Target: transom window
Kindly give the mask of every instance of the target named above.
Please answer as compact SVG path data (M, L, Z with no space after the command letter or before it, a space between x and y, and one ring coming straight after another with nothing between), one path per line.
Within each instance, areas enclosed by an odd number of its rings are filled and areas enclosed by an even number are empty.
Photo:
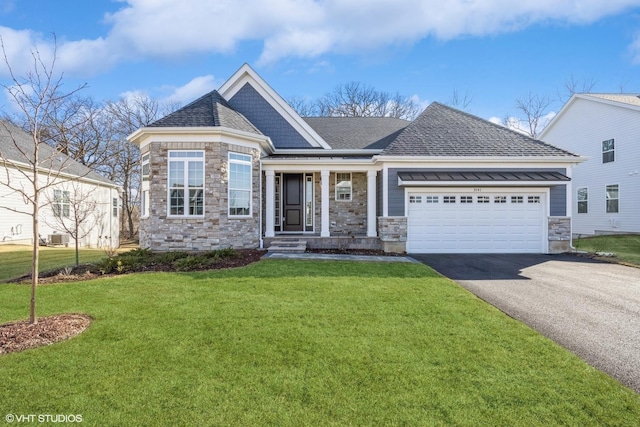
M342 201L348 201L352 200L352 177L351 173L335 173L335 200Z
M169 215L174 216L203 216L203 212L204 196L203 192L204 188L204 152L200 151L169 151L169 158L168 188L169 196Z
M606 213L619 213L619 187L616 183L616 185L606 185Z
M588 188L584 187L586 188L579 188L577 191L577 212L580 213L588 213Z
M54 198L52 206L54 216L58 218L68 218L70 215L70 195L69 191L58 190L54 190Z
M610 139L602 142L602 163L614 162L615 158L615 154L614 139Z
M248 155L230 152L229 155L229 216L251 216L252 177L252 157Z

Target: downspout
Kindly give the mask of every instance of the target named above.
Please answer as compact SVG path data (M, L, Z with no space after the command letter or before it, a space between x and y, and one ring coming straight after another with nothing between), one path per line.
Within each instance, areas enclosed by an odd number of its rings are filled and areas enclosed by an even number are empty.
M263 213L263 190L262 192L263 184L263 175L261 157L259 160L259 172L260 176L259 189L259 249L264 249L263 242L263 223L262 219Z

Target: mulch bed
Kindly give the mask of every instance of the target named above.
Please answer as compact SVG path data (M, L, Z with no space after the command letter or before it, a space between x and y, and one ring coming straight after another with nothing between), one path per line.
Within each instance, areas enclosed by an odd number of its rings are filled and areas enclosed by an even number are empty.
M37 323L31 324L26 320L0 325L0 354L5 354L48 345L71 338L81 333L88 328L92 320L90 316L82 314L63 314L59 315L37 318Z

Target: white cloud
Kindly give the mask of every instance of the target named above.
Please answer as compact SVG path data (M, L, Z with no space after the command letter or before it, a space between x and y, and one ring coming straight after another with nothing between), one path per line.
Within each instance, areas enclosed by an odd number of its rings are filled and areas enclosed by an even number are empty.
M180 87L174 88L173 89L171 94L162 100L163 103L184 105L217 88L218 85L215 80L213 75L206 75L204 76L196 77L186 84Z
M232 0L191 0L188 7L173 0L125 0L120 10L105 16L104 23L111 26L108 34L94 40L59 41L60 65L68 68L64 71L94 72L122 61L150 58L178 58L190 54L231 53L243 42L261 41L264 46L257 63L269 64L287 57L317 58L329 53L353 54L388 46L409 45L427 37L445 40L468 36L483 36L515 31L537 23L588 24L609 15L622 13L635 6L640 6L640 0L520 0L516 2L509 0L395 0L250 0L239 2ZM0 34L11 47L10 61L23 64L30 58L25 54L35 45L50 52L53 42L43 42L41 36L27 30L21 32L0 26ZM640 41L636 41L636 50L640 51Z

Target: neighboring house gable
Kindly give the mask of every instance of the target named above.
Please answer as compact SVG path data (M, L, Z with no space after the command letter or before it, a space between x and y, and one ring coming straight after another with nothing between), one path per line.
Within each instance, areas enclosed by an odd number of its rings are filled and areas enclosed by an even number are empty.
M572 175L573 186L573 233L583 235L619 233L640 233L640 144L638 138L640 131L640 96L633 94L574 94L541 134L541 138L550 143L581 154L590 159L575 168Z
M69 230L74 227L74 215L73 206L78 206L88 216L79 226L87 232L82 231L78 234L88 234L79 239L79 246L84 247L119 246L120 187L116 184L46 144L39 144L40 189L39 232L43 240L48 240L49 235L67 235L65 229L61 224L61 220ZM31 243L33 235L32 207L14 188L21 187L29 195L32 185L25 175L31 177L34 149L32 137L18 127L8 122L1 122L0 127L0 197L4 209L0 209L0 243ZM68 243L74 245L73 239L69 239Z

